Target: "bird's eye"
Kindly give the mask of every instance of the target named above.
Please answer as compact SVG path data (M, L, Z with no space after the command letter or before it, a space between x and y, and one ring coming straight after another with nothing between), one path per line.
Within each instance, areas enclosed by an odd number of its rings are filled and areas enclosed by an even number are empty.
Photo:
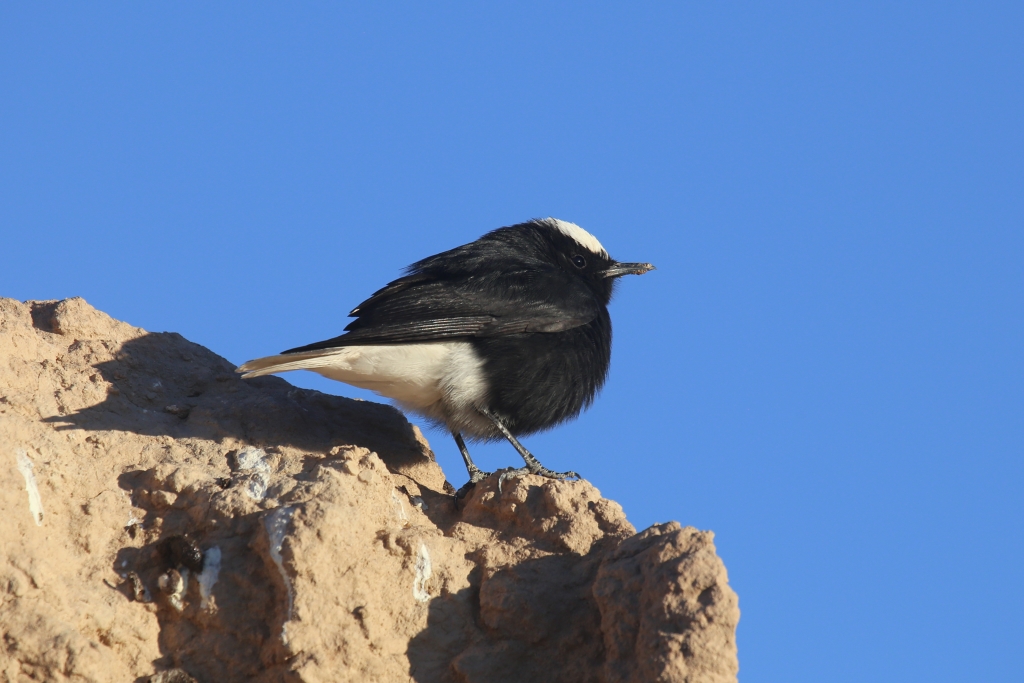
M583 256L578 255L574 255L571 260L576 267L581 269L586 267L586 261Z

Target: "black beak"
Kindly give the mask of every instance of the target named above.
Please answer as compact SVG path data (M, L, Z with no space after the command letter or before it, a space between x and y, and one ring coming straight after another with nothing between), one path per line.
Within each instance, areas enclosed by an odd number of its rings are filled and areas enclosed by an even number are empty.
M612 266L601 273L603 277L618 277L623 275L632 274L640 275L655 269L653 265L649 263L627 263L615 262Z

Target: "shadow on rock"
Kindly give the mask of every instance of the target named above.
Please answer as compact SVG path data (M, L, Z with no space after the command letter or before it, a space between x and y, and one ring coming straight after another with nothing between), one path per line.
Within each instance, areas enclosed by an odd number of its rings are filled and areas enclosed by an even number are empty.
M406 473L433 461L433 455L422 436L395 407L324 394L320 392L296 388L278 377L265 377L242 381L228 361L175 333L149 333L127 341L113 352L114 358L93 365L109 386L105 401L67 414L44 419L59 429L114 430L152 436L165 435L177 440L192 438L219 441L231 439L258 446L287 446L318 453L327 453L331 448L345 444L358 444L378 453L391 470ZM45 324L45 309L36 316Z
M409 642L408 653L413 680L419 683L453 682L476 683L518 683L522 681L581 683L602 679L603 643L600 628L601 616L591 590L599 563L605 552L596 548L587 558L571 554L549 555L483 573L479 584L455 594L431 601L427 627Z

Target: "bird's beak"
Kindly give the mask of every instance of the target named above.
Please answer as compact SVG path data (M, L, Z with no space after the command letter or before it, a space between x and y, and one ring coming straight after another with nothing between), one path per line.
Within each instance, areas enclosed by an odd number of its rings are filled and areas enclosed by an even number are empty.
M653 265L649 263L627 263L615 262L612 266L601 273L604 277L618 277L623 275L632 274L640 275L655 269Z

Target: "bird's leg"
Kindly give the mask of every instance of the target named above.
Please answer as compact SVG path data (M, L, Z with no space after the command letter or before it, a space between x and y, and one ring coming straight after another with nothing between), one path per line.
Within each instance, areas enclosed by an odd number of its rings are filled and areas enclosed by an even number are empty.
M463 438L460 432L456 430L452 430L452 435L455 440L466 465L470 478L466 483L456 491L454 495L456 508L458 508L461 500L465 498L475 485L490 475L488 472L484 472L477 467L473 461Z
M452 434L463 458L468 472L470 476L469 484L474 484L486 478L490 473L484 472L477 467L473 461L463 438L460 432L456 430L452 430Z
M555 472L543 466L536 457L531 454L511 433L497 417L485 409L477 408L479 412L490 420L494 425L513 446L524 460L526 464L524 468L504 470L499 477L498 487L500 492L502 483L507 479L517 477L529 473L548 478L560 480L569 479L581 479L580 475L574 471L560 472Z

